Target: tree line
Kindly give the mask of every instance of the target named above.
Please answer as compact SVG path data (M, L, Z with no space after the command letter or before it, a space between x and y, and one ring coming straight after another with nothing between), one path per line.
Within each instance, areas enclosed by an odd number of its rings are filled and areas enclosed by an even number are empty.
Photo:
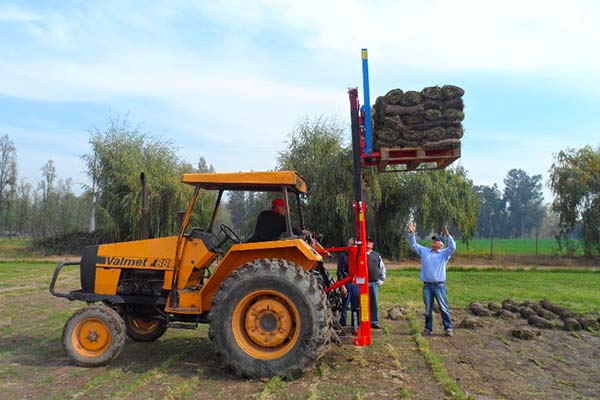
M18 236L31 237L35 244L56 244L56 239L72 240L75 245L92 241L110 242L140 239L141 195L140 173L144 172L147 177L149 193L149 225L151 238L173 234L178 228L177 212L186 209L193 188L180 183L182 173L195 172L214 172L214 168L201 156L196 167L179 158L172 142L162 140L131 125L125 120L112 119L103 130L95 128L90 132L90 151L82 157L91 183L83 187L83 192L79 195L73 194L73 179L57 180L54 160L49 160L41 169L41 178L35 188L23 179L19 179L16 149L8 134L0 136L0 235L9 237ZM209 194L199 199L191 223L201 227L209 219L214 196ZM69 245L59 247L69 249Z
M478 222L478 234L480 238L529 238L539 235L548 214L548 207L543 202L541 175L530 176L524 171L520 169L511 169L504 180L505 189L501 192L495 183L491 186L477 185L473 188L477 195L480 208Z
M573 253L579 237L587 255L600 254L600 149L587 146L581 149L567 149L557 154L550 170L550 188L556 196L551 204L544 204L541 175L530 176L524 170L512 169L507 174L502 192L497 186L474 185L467 172L459 163L443 170L380 174L368 167L364 173L368 233L376 242L379 250L388 257L398 258L407 255L406 226L409 221L416 222L421 237L440 232L445 224L466 243L473 238L508 238L554 237L565 254ZM37 243L75 233L94 232L94 240L111 241L135 240L140 238L141 195L140 173L144 171L149 185L150 233L152 237L174 234L178 226L177 212L186 209L193 187L181 183L181 174L189 172L215 172L202 156L195 166L180 158L173 143L157 137L119 118L110 120L105 128L90 131L90 151L82 156L90 182L79 196L73 193L73 181L57 179L53 160L48 160L41 168L41 178L36 187L19 178L16 148L8 135L0 135L0 235L28 235ZM308 227L320 234L324 245L339 245L354 234L352 203L352 158L346 127L338 121L320 117L298 121L278 157L276 169L297 170L306 180L310 191L302 197L303 215ZM263 193L231 192L225 199L225 207L221 207L220 222L228 223L246 239L252 234L257 214L268 206L271 196ZM191 226L207 227L215 200L215 192L203 192L196 206Z
M0 140L0 233L4 236L30 236L36 241L58 236L85 229L89 219L90 203L87 199L87 193L77 197L73 192L73 182L71 178L57 179L55 166L53 160L48 160L41 168L41 178L35 189L30 183L23 179L18 179L18 170L16 149L13 143L7 135L1 135Z

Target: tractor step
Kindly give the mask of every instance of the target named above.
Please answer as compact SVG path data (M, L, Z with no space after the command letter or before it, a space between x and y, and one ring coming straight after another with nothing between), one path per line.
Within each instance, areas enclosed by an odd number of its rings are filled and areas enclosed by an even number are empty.
M177 329L181 329L196 330L198 327L198 323L187 323L175 322L171 322L167 324L168 328Z
M170 313L191 314L199 314L200 312L199 308L193 307L168 307L164 310Z

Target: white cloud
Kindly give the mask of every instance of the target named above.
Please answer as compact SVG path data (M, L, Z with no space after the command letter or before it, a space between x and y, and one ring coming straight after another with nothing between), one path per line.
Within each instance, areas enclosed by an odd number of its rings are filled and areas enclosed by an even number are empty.
M3 5L5 6L0 7L0 22L23 23L28 23L35 22L40 20L40 18L37 14L30 12L18 7L7 5Z
M63 43L68 53L28 54L22 59L4 59L0 67L0 94L46 100L104 101L116 96L177 96L183 93L198 95L236 92L242 97L262 86L279 93L287 88L268 77L258 78L257 72L278 59L275 53L263 60L253 58L252 34L274 24L274 29L287 29L297 35L291 39L308 50L301 62L307 63L330 54L330 69L347 69L350 62L358 64L360 46L368 46L375 62L387 70L406 68L515 73L520 72L600 83L600 53L593 51L600 41L600 6L590 2L526 1L485 2L470 1L388 2L262 2L204 6L158 3L135 12L131 8L92 3L84 10L54 11L42 14L14 7L0 9L0 19L23 22L54 46ZM172 15L187 12L198 18L213 18L210 22L226 28L213 47L191 48L179 43ZM227 65L212 56L227 50L217 49L222 44L231 46L233 51L246 48ZM307 87L310 77L303 77L293 92L309 90L318 93L329 90Z
M345 2L341 1L319 2L318 12L305 2L277 2L287 23L299 28L308 28L314 35L307 43L314 49L356 55L358 46L367 46L381 64L433 69L444 69L500 71L559 72L569 74L583 70L597 75L600 64L600 54L594 50L600 40L600 3L580 1L532 1L512 0L500 2L472 1L426 1Z
M600 53L595 50L600 40L600 3L580 1L507 0L503 2L465 1L385 1L381 2L319 1L287 2L267 1L215 3L159 2L131 4L120 2L87 2L75 8L53 7L49 12L14 6L0 7L0 21L25 26L30 36L16 34L7 50L11 57L0 57L0 95L45 102L89 102L124 110L166 130L186 159L193 162L202 154L220 170L274 168L275 158L294 122L306 115L347 115L346 85L360 85L360 47L369 47L372 73L379 73L378 87L394 87L404 70L431 70L435 74L510 74L526 81L531 77L547 77L548 84L578 87L597 98L600 85ZM520 166L535 174L556 149L562 148L556 132L527 137L516 131L503 133L504 143L493 142L499 146L513 146L514 150L495 165L493 175L486 163L498 156L494 149L485 150L475 142L472 152L463 151L464 162L474 176L486 180L498 175L499 163ZM495 131L477 132L481 138L494 138ZM548 137L552 144L535 142ZM198 30L187 36L195 23ZM179 23L187 22L185 30Z

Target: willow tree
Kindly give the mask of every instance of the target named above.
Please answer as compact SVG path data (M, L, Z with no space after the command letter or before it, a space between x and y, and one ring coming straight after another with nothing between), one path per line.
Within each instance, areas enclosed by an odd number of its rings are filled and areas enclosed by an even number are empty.
M139 239L141 235L140 217L141 213L141 189L140 174L144 171L148 184L149 194L148 201L150 234L154 237L169 235L176 232L178 224L177 211L184 210L191 197L192 187L181 183L181 174L187 172L193 172L192 166L181 161L178 156L173 144L131 127L127 120L111 119L104 131L96 128L91 132L90 143L91 151L83 157L87 165L87 172L94 184L87 189L94 192L97 223L97 229L110 234L114 240L126 240ZM212 195L205 196L200 199L197 207L200 212L195 213L192 224L201 226L206 224L210 211L207 203L212 203Z
M320 117L313 120L307 118L299 122L294 129L287 144L287 148L279 154L278 169L298 171L305 178L308 188L308 192L303 198L303 207L304 217L308 228L324 235L323 242L328 245L338 245L345 242L345 238L353 234L351 202L352 196L352 159L350 151L344 141L345 128L338 121Z
M568 149L558 153L550 170L550 186L556 197L552 204L552 209L559 215L559 231L556 236L560 246L569 248L570 238L577 225L581 223L581 236L585 255L600 254L600 146L594 150L591 146L586 146L580 149Z
M379 173L373 168L364 168L364 192L367 209L367 219L368 235L374 239L377 249L387 257L402 257L402 244L406 237L406 225L413 216L423 229L441 231L441 227L446 224L454 227L463 239L472 238L476 230L477 204L471 181L462 166L440 171L422 171L410 173ZM278 168L296 170L304 176L310 192L304 197L305 215L309 228L323 234L325 245L343 245L347 237L354 235L352 175L352 152L343 135L350 135L345 128L337 122L321 117L313 120L307 119L300 121L292 133L285 150L280 153Z
M377 250L388 257L401 258L407 255L406 227L410 219L411 213L415 206L416 194L411 188L412 177L405 173L391 173L379 174L371 167L365 174L365 181L366 185L365 196L367 200L367 209L368 235L374 240Z
M430 231L442 233L444 225L449 226L454 233L466 242L474 236L477 228L478 205L472 181L468 177L467 172L461 165L443 170L412 172L411 181L407 183L406 190L414 191L414 214L417 224L421 226L421 231Z

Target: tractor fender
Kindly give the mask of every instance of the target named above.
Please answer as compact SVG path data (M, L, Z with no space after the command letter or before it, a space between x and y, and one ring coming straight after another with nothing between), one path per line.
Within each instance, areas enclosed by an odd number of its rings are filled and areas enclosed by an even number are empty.
M231 248L215 269L200 291L202 313L210 310L212 300L221 285L233 271L249 262L260 259L283 259L298 265L307 271L315 267L322 258L312 247L303 240L299 239L290 239L265 242L242 243L234 245Z

